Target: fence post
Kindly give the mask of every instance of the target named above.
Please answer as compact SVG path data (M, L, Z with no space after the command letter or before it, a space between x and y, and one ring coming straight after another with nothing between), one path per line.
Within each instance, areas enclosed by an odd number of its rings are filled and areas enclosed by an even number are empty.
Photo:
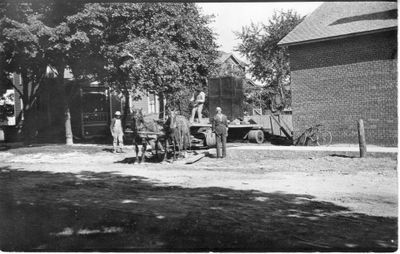
M358 122L358 131L359 141L360 157L362 158L366 156L367 149L366 146L365 133L364 128L364 124L362 119L361 118Z

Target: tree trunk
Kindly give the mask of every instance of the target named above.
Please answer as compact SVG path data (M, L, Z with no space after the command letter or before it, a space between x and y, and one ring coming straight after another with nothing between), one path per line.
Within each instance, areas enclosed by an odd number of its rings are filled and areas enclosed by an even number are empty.
M127 117L130 112L130 96L129 91L124 91L125 100L124 109L122 120L122 121L124 128L126 128L127 118Z
M23 103L23 124L22 128L23 138L24 145L28 145L32 144L33 135L36 131L36 123L33 118L34 118L34 113L30 104L29 88L31 84L28 80L27 74L23 71L21 74L22 77L23 89L22 99Z
M282 100L285 100L285 95L281 86L280 85L279 90Z
M66 145L72 145L73 143L73 136L71 124L71 118L69 104L68 98L66 92L66 87L64 81L64 71L65 67L63 66L57 69L58 75L57 77L58 81L58 85L60 86L62 93L63 100L64 106L64 115L65 123L64 121L65 131Z
M72 145L73 143L73 136L71 124L71 119L70 110L68 104L68 102L66 102L65 108L64 113L65 111L65 126L66 140L66 144L68 145Z
M23 113L24 119L22 129L23 135L23 139L24 145L31 145L33 141L34 135L36 131L36 121L34 121L34 111L28 106L30 105L25 106L24 104Z

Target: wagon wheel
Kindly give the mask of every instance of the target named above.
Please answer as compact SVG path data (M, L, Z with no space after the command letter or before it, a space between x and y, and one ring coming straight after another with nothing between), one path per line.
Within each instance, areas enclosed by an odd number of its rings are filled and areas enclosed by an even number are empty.
M261 130L250 130L248 134L248 140L253 143L257 143L260 144L264 142L264 132Z
M208 131L204 133L205 136L206 146L211 147L217 146L216 145L216 138L215 133L210 132L212 131Z
M156 139L155 148L155 154L158 160L161 161L162 159L160 152L163 148L161 144L160 141L160 139L158 138ZM159 145L160 143L161 147L159 147Z

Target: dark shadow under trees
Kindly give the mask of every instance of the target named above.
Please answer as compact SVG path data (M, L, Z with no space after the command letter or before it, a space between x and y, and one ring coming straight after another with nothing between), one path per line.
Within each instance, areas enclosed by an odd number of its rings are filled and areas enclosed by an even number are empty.
M316 201L312 196L282 193L265 193L257 191L245 191L222 188L184 188L176 186L163 186L140 177L122 176L112 173L82 172L78 175L69 173L25 172L5 167L0 170L0 246L2 251L199 251L394 251L397 247L397 218L386 218L354 213L343 207L327 202Z

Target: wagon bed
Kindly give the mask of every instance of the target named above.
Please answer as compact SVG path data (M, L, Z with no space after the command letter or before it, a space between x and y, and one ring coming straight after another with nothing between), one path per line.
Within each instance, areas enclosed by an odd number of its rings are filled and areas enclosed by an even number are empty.
M236 136L241 139L248 140L255 143L264 143L264 133L265 131L262 125L256 124L228 124L228 137ZM208 123L192 123L190 127L191 134L196 141L202 146L209 146L207 147L214 146L216 143L215 138L215 134L211 131L212 125Z
M257 124L228 124L228 128L249 128L257 130L258 129L263 129L263 127L261 125ZM211 128L212 126L211 124L199 123L192 123L191 126L191 128L194 128L207 127Z

